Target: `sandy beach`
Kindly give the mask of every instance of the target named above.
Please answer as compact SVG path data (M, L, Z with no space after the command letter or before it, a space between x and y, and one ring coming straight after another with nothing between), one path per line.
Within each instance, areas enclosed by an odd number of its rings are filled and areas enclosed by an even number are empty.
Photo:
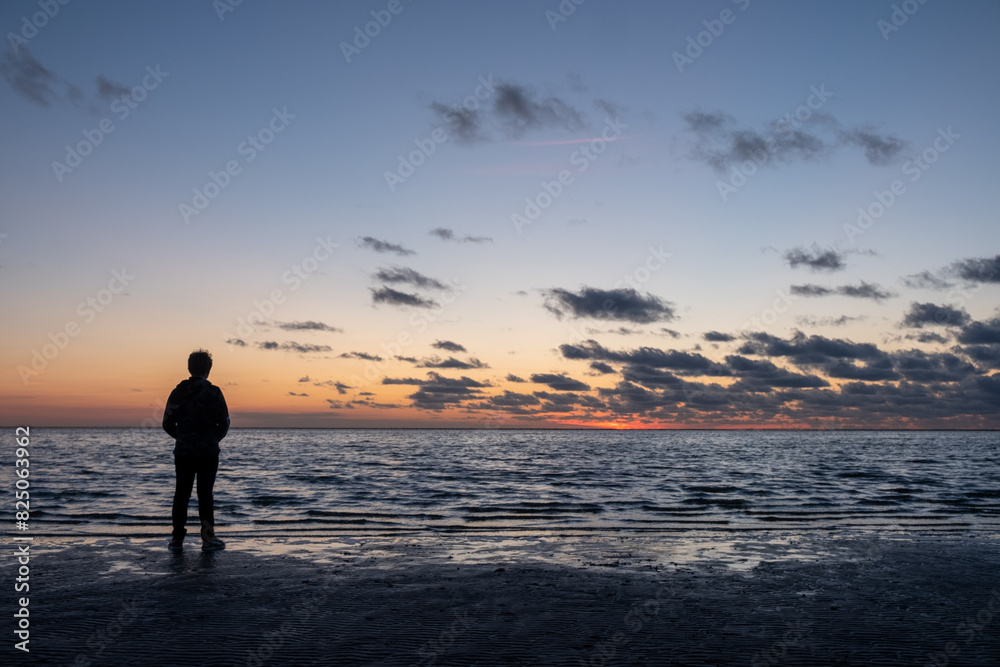
M1000 542L991 536L851 533L791 534L776 531L768 534L546 535L353 535L267 538L228 536L228 550L204 554L193 541L180 556L169 553L161 537L43 538L36 546L32 562L30 663L52 665L850 665L1000 665ZM20 663L27 655L8 647Z

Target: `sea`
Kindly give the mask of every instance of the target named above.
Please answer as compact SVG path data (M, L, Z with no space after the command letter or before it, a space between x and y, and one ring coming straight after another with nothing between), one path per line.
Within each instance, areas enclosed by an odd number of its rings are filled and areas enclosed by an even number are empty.
M217 529L234 535L314 535L356 533L503 533L797 530L855 528L957 532L1000 530L1000 431L697 431L349 429L232 429L223 442L215 494ZM30 529L34 534L58 536L167 535L174 484L173 439L157 429L39 428L30 431ZM5 486L14 488L13 466L4 466ZM197 522L196 498L191 498L190 521Z
M655 531L871 528L931 531L1000 531L1000 431L675 431L355 429L232 429L223 442L215 493L216 521L219 530L255 535L421 532ZM31 430L30 459L31 531L45 535L161 535L169 532L174 479L173 439L157 429L51 428ZM14 485L13 466L5 466L8 489ZM191 498L191 522L198 520L195 499Z

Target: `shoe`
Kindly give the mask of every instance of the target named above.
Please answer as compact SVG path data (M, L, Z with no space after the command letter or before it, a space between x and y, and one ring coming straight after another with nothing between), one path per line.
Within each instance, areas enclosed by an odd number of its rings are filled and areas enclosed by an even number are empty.
M225 543L220 539L216 537L210 540L204 540L202 546L202 551L212 551L223 550L225 547Z
M184 532L178 535L177 533L172 534L171 540L168 545L168 549L172 551L181 551L183 548L183 541L186 535L186 529Z
M213 551L225 549L225 544L221 539L217 538L214 532L214 525L202 521L201 534L203 540L202 547L202 551Z

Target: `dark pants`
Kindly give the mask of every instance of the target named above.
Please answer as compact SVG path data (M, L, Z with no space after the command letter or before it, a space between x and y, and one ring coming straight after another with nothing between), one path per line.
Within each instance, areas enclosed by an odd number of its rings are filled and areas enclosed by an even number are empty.
M195 479L197 475L197 491L199 516L203 526L214 526L214 504L213 489L219 462L218 455L204 457L175 455L176 485L172 509L173 537L183 538L186 533L187 511Z

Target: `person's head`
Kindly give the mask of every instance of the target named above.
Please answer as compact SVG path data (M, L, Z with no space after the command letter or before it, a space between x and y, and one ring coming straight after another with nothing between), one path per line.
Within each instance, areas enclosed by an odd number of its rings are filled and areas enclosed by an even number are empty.
M212 356L207 350L199 349L190 354L188 360L188 370L192 377L207 377L212 367Z

